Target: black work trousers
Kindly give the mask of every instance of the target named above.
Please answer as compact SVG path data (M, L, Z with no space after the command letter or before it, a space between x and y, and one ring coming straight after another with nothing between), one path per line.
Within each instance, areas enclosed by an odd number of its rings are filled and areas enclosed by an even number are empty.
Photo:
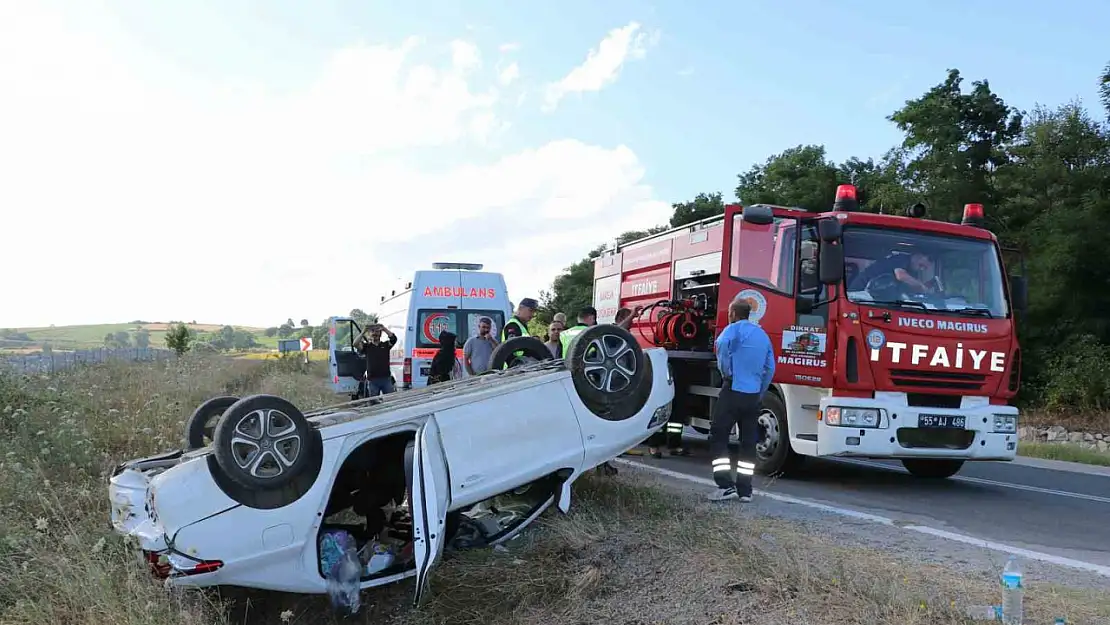
M761 407L761 395L757 393L742 393L732 390L727 380L714 405L709 438L710 453L712 460L713 476L716 483L722 489L736 487L738 496L751 496L756 456L756 445L759 434L758 418ZM738 425L739 437L738 449L728 442L734 425ZM735 481L732 477L734 466L736 474Z
M656 433L652 434L647 441L647 445L652 448L656 448L665 447L670 450L676 450L682 447L682 436L684 423L675 416L668 423Z

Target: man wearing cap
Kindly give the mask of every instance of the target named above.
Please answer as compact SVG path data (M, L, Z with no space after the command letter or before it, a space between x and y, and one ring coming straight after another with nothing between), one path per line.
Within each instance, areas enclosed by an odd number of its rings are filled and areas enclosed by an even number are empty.
M524 336L529 336L529 332L527 326L528 322L533 318L535 311L538 307L537 300L530 298L523 298L518 306L515 313L505 324L502 330L501 337L501 341L503 342L509 339Z

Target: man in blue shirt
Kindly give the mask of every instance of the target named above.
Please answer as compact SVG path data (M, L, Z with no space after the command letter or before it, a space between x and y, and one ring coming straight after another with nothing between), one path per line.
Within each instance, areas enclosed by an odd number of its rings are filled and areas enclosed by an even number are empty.
M723 378L722 388L713 408L709 440L714 479L718 488L707 496L711 501L738 500L750 503L753 491L752 482L755 468L756 446L759 434L758 418L763 394L768 390L775 370L775 356L770 339L764 330L749 320L751 306L745 299L731 302L728 311L729 324L716 340L717 364ZM740 446L738 455L730 449L729 439L732 428L738 423ZM732 468L735 463L736 479L732 479Z

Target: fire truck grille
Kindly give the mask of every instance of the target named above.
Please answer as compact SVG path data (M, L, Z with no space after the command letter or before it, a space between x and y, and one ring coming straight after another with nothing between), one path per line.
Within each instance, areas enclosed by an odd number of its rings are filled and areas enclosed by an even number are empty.
M982 388L986 380L986 375L955 372L922 371L906 369L892 369L890 372L892 384L897 387L916 389L940 389L956 391L976 391Z

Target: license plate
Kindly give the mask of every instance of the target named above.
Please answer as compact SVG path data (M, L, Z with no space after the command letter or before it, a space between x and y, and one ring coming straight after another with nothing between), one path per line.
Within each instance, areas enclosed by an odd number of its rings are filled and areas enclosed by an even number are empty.
M961 415L935 415L923 414L919 416L918 427L922 428L966 429L966 417Z

